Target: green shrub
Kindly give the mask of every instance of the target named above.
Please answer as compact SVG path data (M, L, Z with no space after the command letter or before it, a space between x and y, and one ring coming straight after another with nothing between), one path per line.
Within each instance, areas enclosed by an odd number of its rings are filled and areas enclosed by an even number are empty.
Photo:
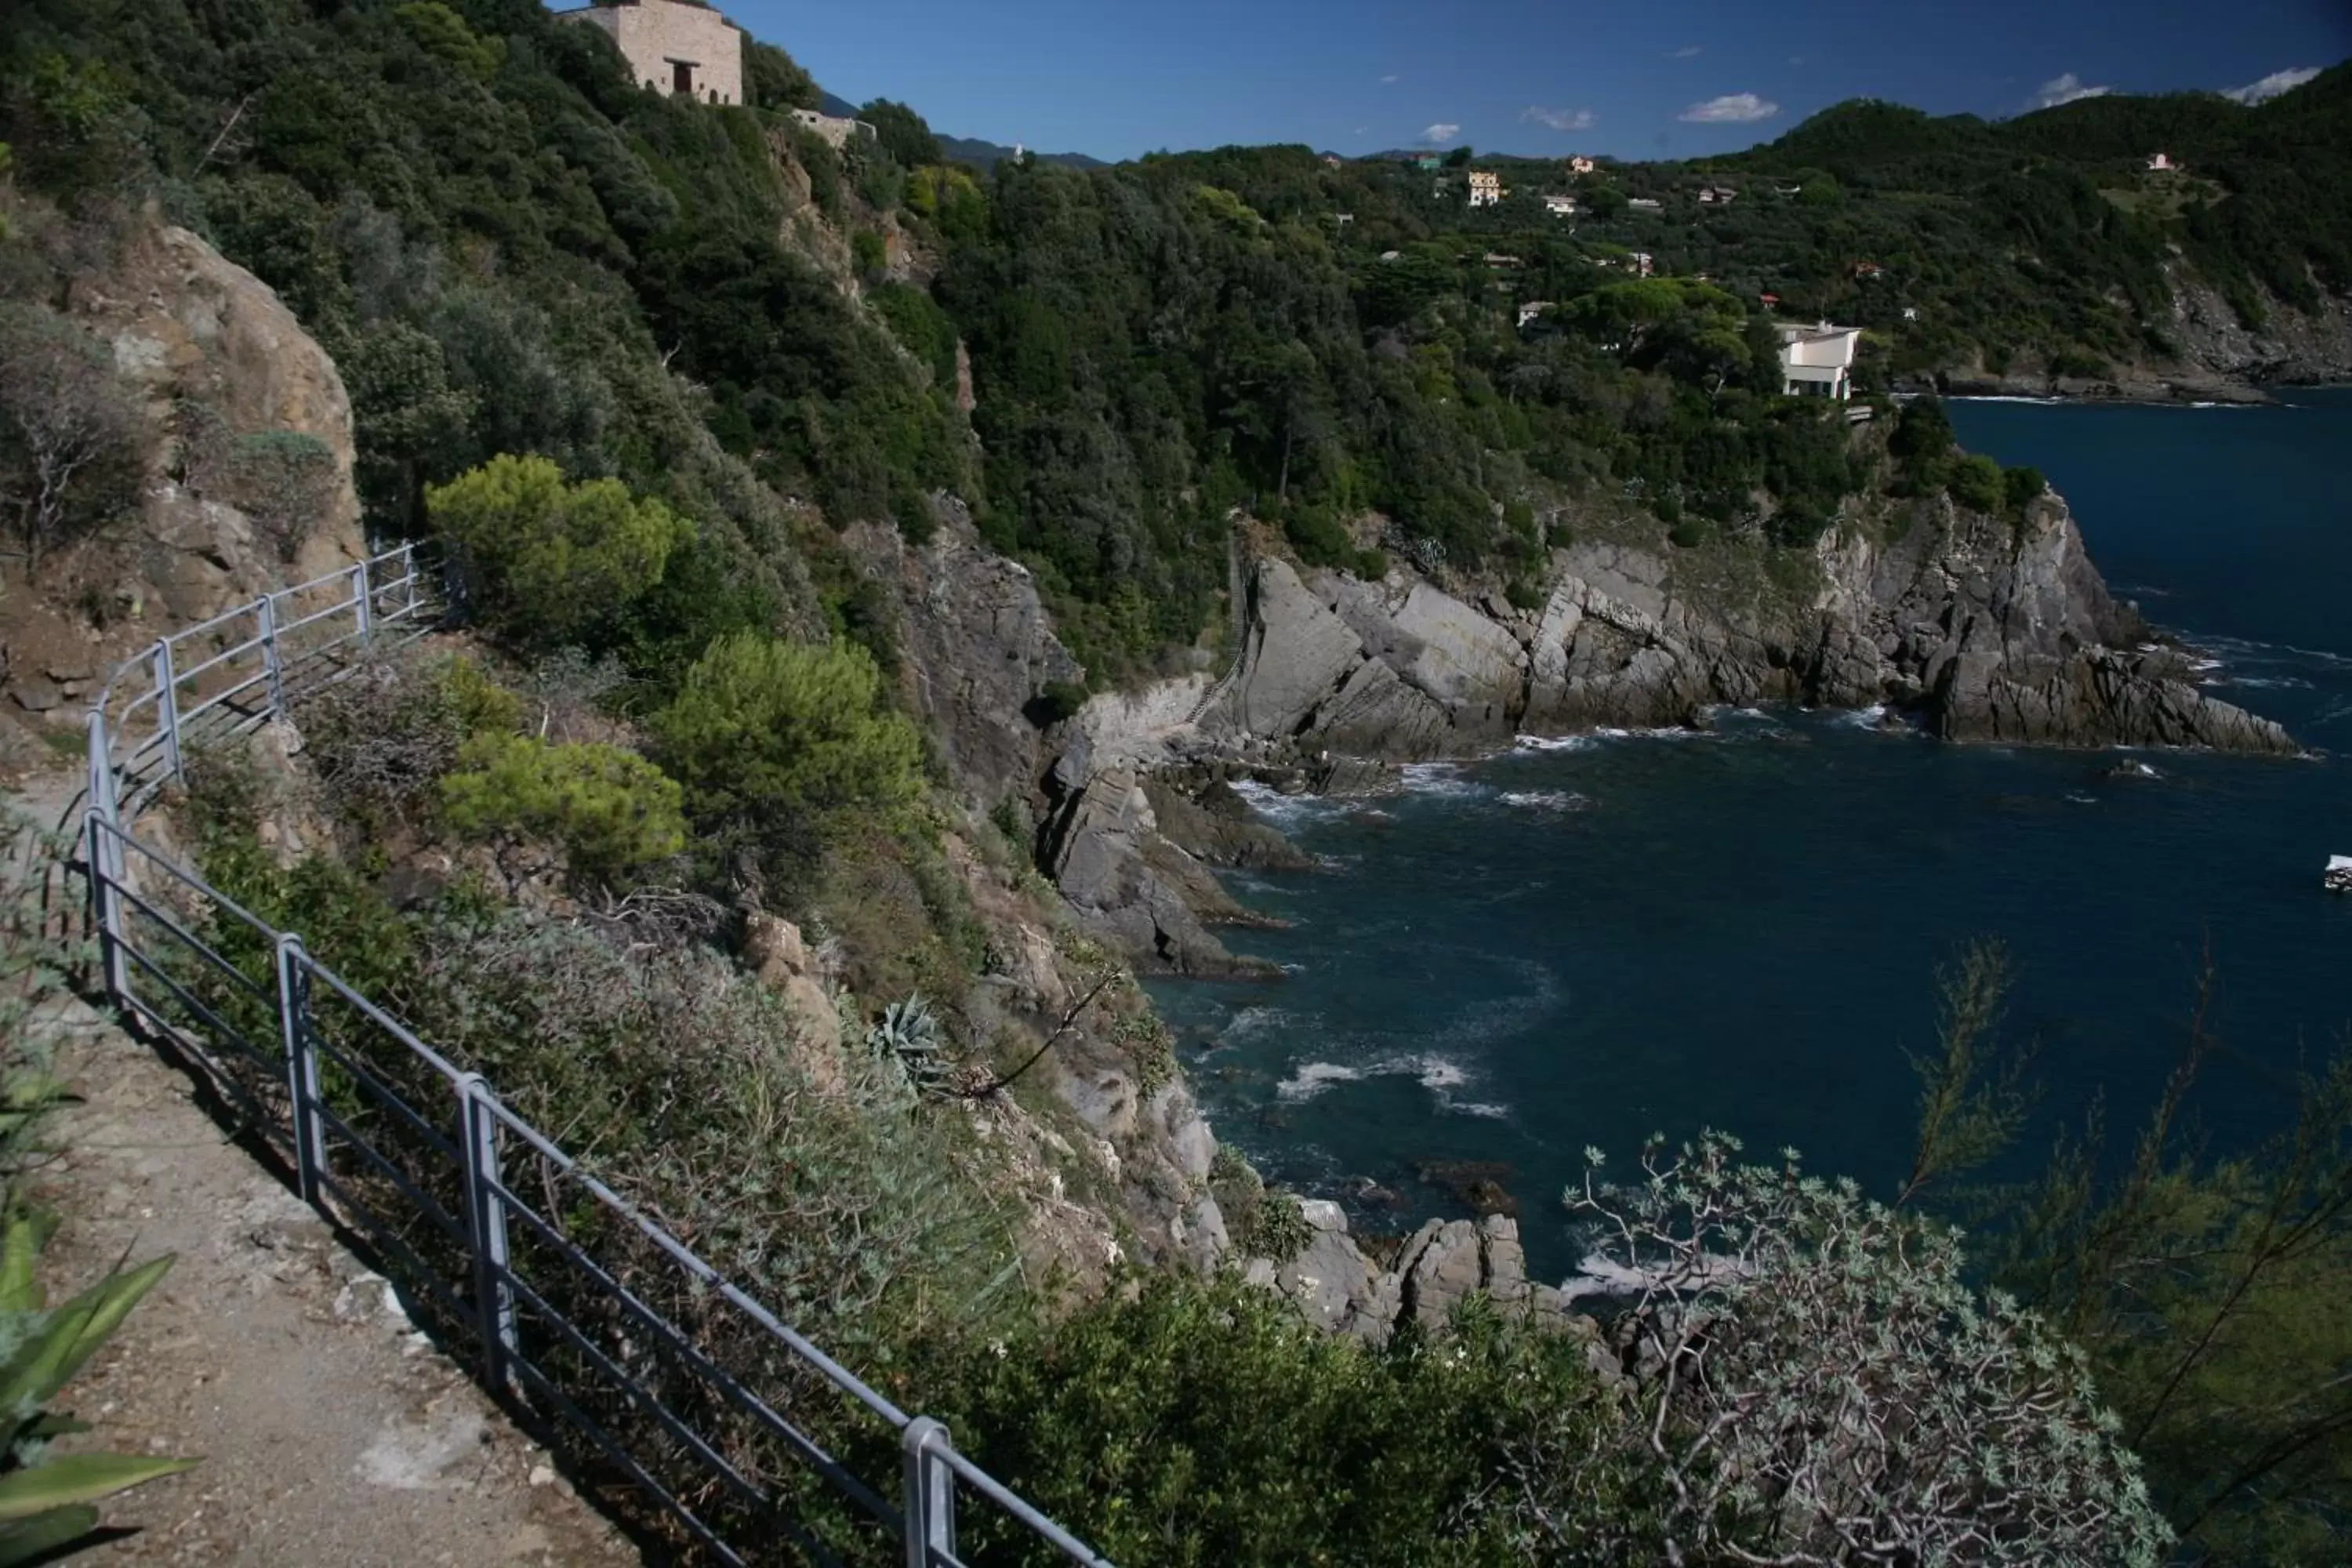
M1711 536L1712 531L1706 519L1696 516L1686 516L1671 527L1668 533L1669 542L1677 548L1695 549L1703 546Z
M618 747L591 742L551 744L532 737L494 732L477 736L457 753L458 769L439 781L438 795L443 819L464 837L495 840L541 839L562 844L573 872L602 881L679 853L687 843L680 786L646 759Z
M1953 468L1947 481L1948 489L1957 503L1971 510L1986 513L1997 513L2002 510L2005 497L2004 478L2000 465L1991 458L1978 453L1960 459Z
M677 698L651 721L665 766L683 784L692 817L729 854L758 865L772 876L805 868L805 836L829 814L854 807L889 807L911 801L921 789L922 740L910 721L884 705L881 677L870 655L857 646L791 644L748 632L717 639L688 673Z
M553 647L610 624L662 576L668 559L692 538L692 527L656 499L636 498L619 480L603 479L568 486L556 464L545 458L503 455L426 493L427 512L440 533L458 551L485 620L520 642Z
M424 50L449 62L477 80L487 82L494 76L505 58L507 46L502 38L478 36L457 13L437 0L412 0L396 7L394 14Z
M1227 1278L1209 1282L1160 1276L1130 1301L1113 1297L995 1355L965 1355L925 1376L927 1405L950 1421L959 1445L1114 1561L1205 1568L1482 1564L1550 1560L1589 1517L1632 1514L1613 1459L1528 1476L1514 1457L1539 1447L1588 1449L1607 1416L1580 1342L1506 1325L1481 1306L1465 1309L1451 1343L1433 1347L1408 1329L1382 1350L1317 1331L1281 1297ZM962 1521L967 1556L992 1563L1043 1564L1055 1560L991 1510L975 1510ZM1556 1537L1529 1532L1508 1510L1522 1500L1549 1513Z
M2049 489L2046 479L2038 468L2028 466L2005 468L2002 473L2002 486L2008 510L2020 516L2031 502L2045 494Z
M272 430L236 437L228 443L226 458L231 493L261 538L274 548L281 563L292 563L334 502L341 478L332 451L318 437L296 431Z
M377 837L390 824L408 817L425 792L456 763L459 749L476 735L512 731L521 724L521 700L495 683L475 661L460 654L428 663L409 653L358 666L337 681L301 699L294 709L310 766L323 785L325 801L363 837Z

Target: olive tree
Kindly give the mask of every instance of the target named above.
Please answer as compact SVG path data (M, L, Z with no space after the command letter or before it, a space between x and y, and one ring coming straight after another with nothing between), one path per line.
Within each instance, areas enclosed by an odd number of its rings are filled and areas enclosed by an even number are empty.
M136 481L147 431L139 409L93 339L53 313L37 307L0 307L0 504L9 511L32 568L37 570L43 555L78 530L100 520L110 506L128 500Z

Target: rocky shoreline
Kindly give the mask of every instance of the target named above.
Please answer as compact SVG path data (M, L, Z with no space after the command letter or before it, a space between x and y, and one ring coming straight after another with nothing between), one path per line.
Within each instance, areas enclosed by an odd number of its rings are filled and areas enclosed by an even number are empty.
M2266 320L2261 328L2249 327L2217 290L2178 269L2174 275L2170 316L2161 331L2175 352L2166 356L2143 356L2095 377L2057 374L2028 355L1996 370L1979 360L1946 366L1932 376L1898 381L1897 391L1933 392L1954 397L2002 397L2173 405L2261 405L2275 402L2271 388L2352 384L2352 300L2328 296L2315 312L2300 311L2265 295Z

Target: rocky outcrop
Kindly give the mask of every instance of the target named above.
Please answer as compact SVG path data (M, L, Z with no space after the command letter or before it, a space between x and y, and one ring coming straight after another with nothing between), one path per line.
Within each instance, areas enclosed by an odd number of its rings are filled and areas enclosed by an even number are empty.
M1934 389L1954 395L2000 395L2152 402L2262 403L2270 400L2264 387L2280 384L2336 384L2352 379L2352 299L2323 295L2308 312L2261 293L2264 319L2259 327L2249 325L2221 293L2177 261L2170 268L2170 301L2164 316L2151 323L2169 353L2142 355L2094 376L2055 374L2032 353L2021 353L1994 369L1979 355L1947 367L1933 377Z
M1066 899L1092 932L1152 971L1205 977L1276 973L1272 965L1232 954L1207 929L1207 921L1246 922L1254 918L1218 882L1205 863L1162 835L1144 779L1132 768L1085 769L1079 752L1066 752L1054 777L1063 794L1045 831L1045 865Z
M0 714L0 752L8 750L18 711L41 724L79 722L82 699L96 678L157 637L293 582L326 574L360 560L364 551L352 476L353 444L350 402L334 363L267 285L220 256L194 233L140 216L96 264L65 279L65 320L94 342L130 400L130 437L140 466L137 512L124 524L52 553L40 574L0 598L0 674L17 700ZM213 444L275 431L313 437L332 456L332 479L291 563L226 497L206 488L206 465L191 445L199 430Z
M1328 1200L1306 1200L1301 1205L1311 1234L1303 1250L1286 1262L1256 1258L1245 1265L1245 1276L1291 1300L1307 1320L1326 1331L1381 1342L1408 1321L1430 1335L1445 1331L1455 1308L1480 1293L1502 1311L1597 1343L1600 1332L1591 1320L1573 1311L1559 1289L1529 1281L1516 1219L1493 1214L1481 1220L1431 1220L1405 1241L1390 1268L1376 1267L1350 1236L1344 1210Z
M1549 599L1538 613L1456 597L1399 571L1377 585L1266 559L1255 567L1242 665L1204 731L1286 742L1296 760L1346 752L1406 761L1476 749L1513 731L1693 723L1706 707L1774 700L1843 708L1890 703L1945 738L2064 745L2157 744L2288 754L2297 748L2280 727L2205 696L2180 657L2149 643L2136 613L2113 603L2063 501L2045 497L2014 522L1924 501L1874 536L1858 529L1822 544L1811 594L1780 599L1684 577L1680 552L1601 542L1553 552Z
M898 605L904 676L915 704L938 739L950 776L971 803L987 808L1010 796L1026 797L1035 789L1042 768L1042 731L1028 715L1049 684L1077 680L1084 672L1056 637L1027 569L983 546L961 503L941 498L940 524L930 541L918 547L887 525L859 524L845 531L843 540L869 574L885 585Z

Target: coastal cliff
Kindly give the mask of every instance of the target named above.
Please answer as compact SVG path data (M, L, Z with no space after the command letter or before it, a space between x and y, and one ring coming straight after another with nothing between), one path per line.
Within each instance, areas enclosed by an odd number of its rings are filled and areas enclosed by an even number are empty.
M1776 593L1735 593L1718 561L1700 561L1661 542L1598 542L1554 552L1543 607L1518 610L1494 594L1454 595L1406 571L1375 584L1265 557L1252 571L1243 653L1233 680L1201 717L1201 732L1286 748L1298 761L1344 755L1397 762L1476 752L1517 732L1696 724L1709 707L1777 701L1856 709L1884 705L1944 739L2077 746L2144 743L2292 755L2296 745L2282 728L2203 694L2183 653L2154 642L2135 611L2111 598L2063 500L2043 497L2014 521L1962 510L1946 498L1916 504L1899 528L1824 540L1804 585Z

